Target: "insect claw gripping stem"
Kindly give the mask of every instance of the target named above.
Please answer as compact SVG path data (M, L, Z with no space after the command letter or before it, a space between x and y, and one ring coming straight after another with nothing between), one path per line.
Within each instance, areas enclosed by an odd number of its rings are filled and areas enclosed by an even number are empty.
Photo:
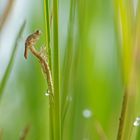
M38 59L40 63L44 73L47 80L48 85L48 89L49 93L51 96L50 100L54 101L53 100L54 96L54 89L53 84L52 75L49 65L48 60L45 49L47 48L44 47L40 49L42 50L38 51L34 48L36 47L34 47L37 42L38 41L41 34L41 32L42 31L38 30L36 31L32 34L28 36L25 42L25 47L24 56L26 60L28 56L28 53L29 49L33 55Z
M45 54L46 53L46 49L45 45L42 45L40 50L40 54Z

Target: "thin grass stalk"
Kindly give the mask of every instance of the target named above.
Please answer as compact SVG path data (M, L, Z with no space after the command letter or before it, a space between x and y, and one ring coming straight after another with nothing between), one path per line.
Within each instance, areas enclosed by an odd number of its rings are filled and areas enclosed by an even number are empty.
M58 0L53 0L53 46L54 44L53 48L54 52L53 57L53 73L54 89L54 127L55 131L54 129L55 135L54 133L55 140L61 140L61 118L60 114L61 116L60 102L59 85L59 56L58 39Z
M50 26L49 11L49 0L44 0L44 8L45 22L46 36L47 47L48 53L47 51L48 55L48 59L50 68L50 70L52 69L51 66L51 53L50 38L50 29L51 31ZM54 129L53 131L54 125L54 119L53 115L54 116L53 112L54 108L53 108L52 104L50 104L49 113L49 134L50 140L54 140Z
M28 125L22 130L19 140L26 140L30 129L30 125Z
M68 32L67 44L66 47L64 59L63 70L64 70L63 73L63 77L62 92L62 103L61 101L62 107L62 129L63 129L65 117L68 110L68 100L67 102L66 97L68 97L69 88L70 80L71 68L72 63L73 51L73 40L74 32L73 34L74 29L74 25L75 11L76 2L75 0L71 0L70 7L69 23ZM68 68L69 66L69 70Z
M15 0L8 0L8 2L3 14L1 18L0 16L0 31L1 31L5 23L9 16L9 14L10 14L14 4Z
M45 22L46 37L47 46L47 50L49 52L47 52L48 54L49 64L51 70L51 53L50 38L50 29L51 31L50 27L51 21L51 17L48 15L50 15L49 8L49 0L44 0L44 8Z
M140 57L140 46L139 48L140 44L140 39L139 41L140 35L140 1L138 1L137 9L136 12L135 27L134 32L135 30L134 34L135 38L134 46L135 44L135 50L134 54L135 60L135 70L136 68L135 73L137 79L136 80L135 79L136 83L137 88L135 89L138 89L138 81L139 73ZM138 139L137 137L138 127L136 127L132 126L132 132L131 136L132 134L131 138L132 140L137 139ZM136 101L135 105L139 105L139 93L137 93L136 98L137 98ZM136 110L135 115L134 113L136 119L137 116L139 116L139 111L137 110L137 106L135 106Z
M117 139L118 140L124 140L124 138L128 138L128 132L130 132L132 124L132 117L134 110L134 98L133 98L135 93L133 84L135 76L134 75L134 66L133 64L135 60L134 59L133 53L134 51L132 45L133 47L133 41L134 41L132 36L133 34L133 30L134 24L132 16L133 16L133 12L132 14L133 9L130 9L132 10L128 12L128 10L130 7L130 1L125 5L123 1L121 1L121 0L117 2L118 6L118 13L120 17L120 24L122 35L122 51L123 69L123 77L124 93L120 119L118 132ZM127 130L127 133L126 133Z
M22 34L25 27L25 21L24 21L20 28L18 33L14 44L12 53L10 57L10 59L5 72L2 80L0 84L0 100L2 96L6 85L10 75L10 73L12 69L14 62L18 47L19 40L21 39Z

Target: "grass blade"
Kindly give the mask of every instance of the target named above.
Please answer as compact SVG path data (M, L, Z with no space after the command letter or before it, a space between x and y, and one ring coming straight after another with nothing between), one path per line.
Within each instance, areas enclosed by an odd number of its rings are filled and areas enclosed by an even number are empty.
M52 20L48 18L50 18L49 15L49 0L44 0L44 8L45 22L46 35L47 49L48 53L47 51L49 60L50 71L52 69L51 66L51 53L50 38L50 29L51 31L50 24L50 20ZM53 106L54 105L50 104L49 115L49 136L51 140L55 139L54 138L54 136L53 123L54 125L53 120L54 120L53 113Z
M20 29L18 33L15 41L13 50L11 55L10 60L8 64L5 72L2 80L0 86L0 99L3 93L7 82L11 71L13 66L14 61L18 47L18 43L21 37L25 26L25 21L20 28Z
M64 119L65 121L66 114L68 110L68 105L69 107L68 101L65 99L68 97L70 82L70 78L72 70L73 53L74 47L73 49L74 45L74 37L73 39L74 33L74 24L75 12L76 2L75 0L71 0L70 6L69 23L68 32L67 43L65 51L64 61L63 66L63 76L62 85L62 89L61 93L62 91L61 103L62 109L61 107L62 117L61 122L62 128L62 132L63 134L64 123Z
M51 31L50 26L50 19L51 21L49 14L49 0L44 0L44 8L45 22L46 36L47 47L48 51L47 49L48 52L49 64L51 70L51 53L50 40L50 29Z
M54 88L54 105L55 103L54 110L54 124L55 140L61 140L61 128L60 124L61 126L60 117L61 119L60 114L61 114L60 107L60 103L59 86L59 56L58 39L58 2L57 0L53 0L53 46L54 44L53 50L54 48L53 53L54 51L53 58L53 72Z
M0 31L1 31L10 13L13 7L15 0L9 0L4 12L3 16L0 18Z
M134 52L135 50L134 46L133 48L134 38L132 37L133 33L134 26L133 14L134 16L132 5L132 1L130 0L125 3L125 5L122 1L118 1L118 13L120 12L121 31L122 37L122 52L123 70L123 79L124 93L122 106L121 111L120 121L119 126L117 139L119 140L128 139L129 135L127 135L131 133L132 122L134 113L134 109L135 95L136 92L135 87L136 89L134 82L135 84L136 79L135 78L136 75L135 70L135 61L136 61Z

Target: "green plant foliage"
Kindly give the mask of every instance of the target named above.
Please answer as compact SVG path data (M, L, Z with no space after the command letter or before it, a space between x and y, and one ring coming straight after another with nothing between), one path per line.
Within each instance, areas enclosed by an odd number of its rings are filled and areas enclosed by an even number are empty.
M39 64L33 56L29 54L28 61L23 60L23 56L18 56L19 62L15 61L16 52L19 40L25 25L23 24L16 38L11 57L0 86L0 98L5 88L5 97L1 99L0 110L0 138L7 140L15 140L20 138L20 132L24 133L27 127L30 126L26 138L28 140L116 140L140 140L139 118L140 94L139 83L140 79L139 77L140 51L139 47L140 41L140 2L134 5L134 0L74 0L44 0L35 2L32 0L29 6L29 13L27 13L27 22L29 26L29 34L34 32L34 30L38 29L42 30L42 34L35 46L37 52L44 43L46 47L46 53L44 58L40 55ZM45 63L40 60L45 58L45 61L49 66L54 89L52 97L48 94L47 89L49 90L49 80L41 72L41 68ZM14 76L13 87L11 88L9 83L6 87L9 77L14 61L17 65ZM3 111L8 112L9 116L12 120L7 120ZM12 103L14 99L17 104L14 107ZM22 51L23 51L25 42L23 40ZM28 33L26 33L25 39L28 37Z

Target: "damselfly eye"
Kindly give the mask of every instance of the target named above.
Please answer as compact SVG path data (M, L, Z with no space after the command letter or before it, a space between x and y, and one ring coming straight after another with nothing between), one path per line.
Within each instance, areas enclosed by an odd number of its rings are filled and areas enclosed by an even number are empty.
M40 29L39 31L38 29L35 33L38 35L42 34L41 33Z

